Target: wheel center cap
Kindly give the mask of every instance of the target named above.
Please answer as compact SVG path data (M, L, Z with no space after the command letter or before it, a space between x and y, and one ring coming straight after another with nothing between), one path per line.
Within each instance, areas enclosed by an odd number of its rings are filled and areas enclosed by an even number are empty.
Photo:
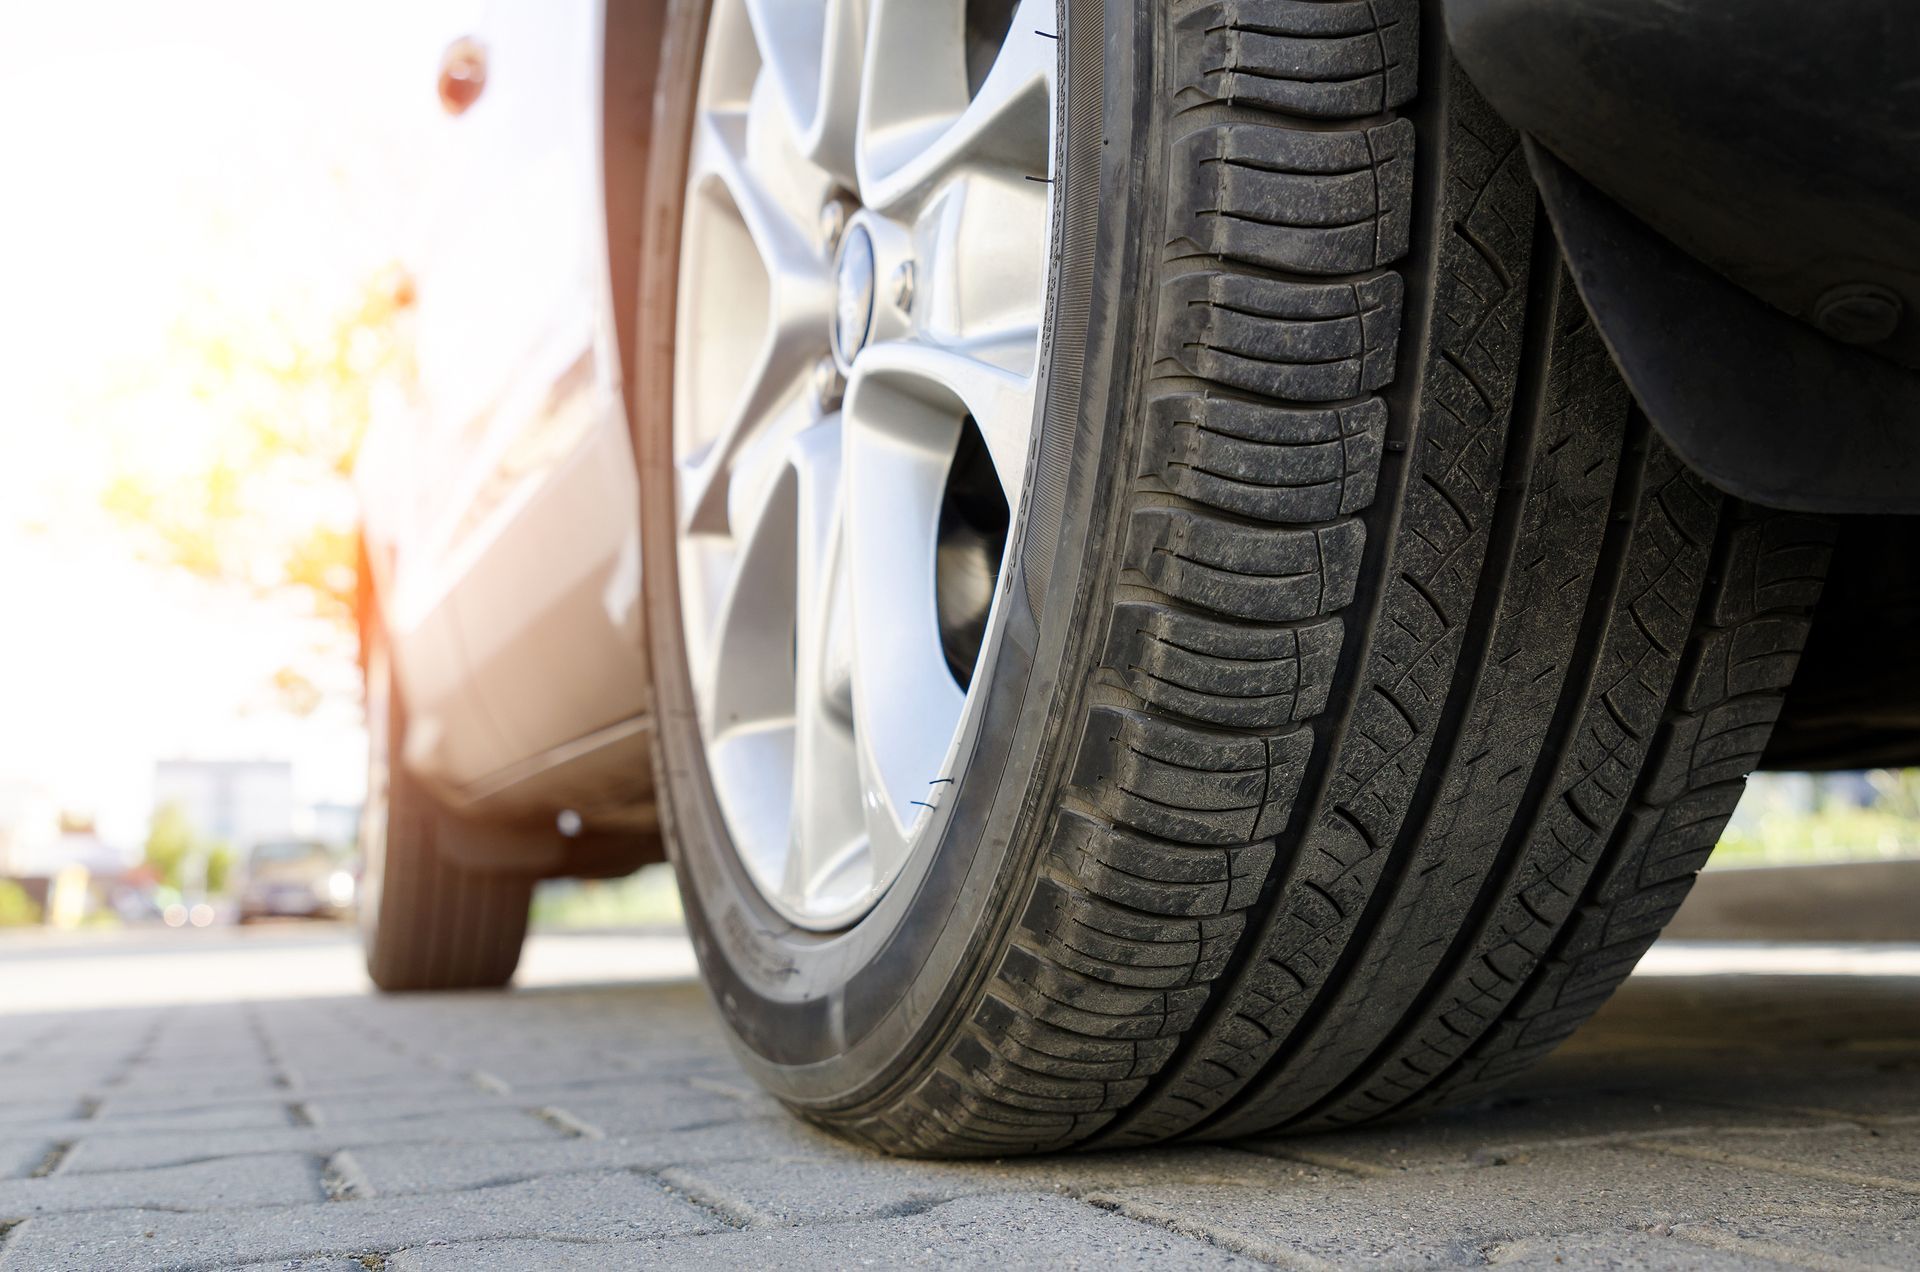
M844 234L835 264L836 302L831 335L832 352L843 373L850 373L852 361L868 341L872 329L875 298L876 264L873 240L867 228L857 223Z

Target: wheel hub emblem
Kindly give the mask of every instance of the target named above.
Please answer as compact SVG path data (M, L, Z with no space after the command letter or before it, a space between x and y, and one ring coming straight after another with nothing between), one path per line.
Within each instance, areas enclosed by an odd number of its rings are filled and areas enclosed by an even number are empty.
M837 293L831 343L835 359L843 372L850 372L853 359L865 345L871 332L875 296L876 268L872 238L865 226L855 225L843 236L835 268Z

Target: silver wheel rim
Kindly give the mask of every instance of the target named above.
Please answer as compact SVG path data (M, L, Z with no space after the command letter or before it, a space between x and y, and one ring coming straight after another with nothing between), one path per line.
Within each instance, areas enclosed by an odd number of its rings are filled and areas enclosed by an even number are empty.
M673 420L682 619L697 720L714 789L736 854L758 890L791 923L824 932L855 923L933 838L934 812L951 793L957 756L976 722L978 685L1000 634L999 577L1007 528L1018 524L1037 412L1039 360L1052 256L1058 45L1054 0L715 0L693 123L679 281Z

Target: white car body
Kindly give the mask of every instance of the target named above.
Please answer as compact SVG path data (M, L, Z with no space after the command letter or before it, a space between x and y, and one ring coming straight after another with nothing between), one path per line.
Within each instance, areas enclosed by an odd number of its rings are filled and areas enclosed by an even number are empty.
M469 28L447 34L476 41L486 52L485 88L465 111L443 115L444 141L432 158L429 234L415 259L420 375L419 409L389 414L370 429L357 472L374 597L411 722L401 763L453 807L519 815L575 808L629 819L648 807L651 784L645 748L646 669L640 624L638 485L624 402L610 278L604 172L606 10L600 0L556 0L551 4L491 3ZM423 90L436 68L421 67Z

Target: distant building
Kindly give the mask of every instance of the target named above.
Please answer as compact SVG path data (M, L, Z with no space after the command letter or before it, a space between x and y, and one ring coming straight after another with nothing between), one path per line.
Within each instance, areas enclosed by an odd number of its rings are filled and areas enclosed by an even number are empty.
M222 842L242 856L259 841L289 837L295 812L292 762L275 760L163 760L155 765L154 808L178 804L195 831L207 840Z

